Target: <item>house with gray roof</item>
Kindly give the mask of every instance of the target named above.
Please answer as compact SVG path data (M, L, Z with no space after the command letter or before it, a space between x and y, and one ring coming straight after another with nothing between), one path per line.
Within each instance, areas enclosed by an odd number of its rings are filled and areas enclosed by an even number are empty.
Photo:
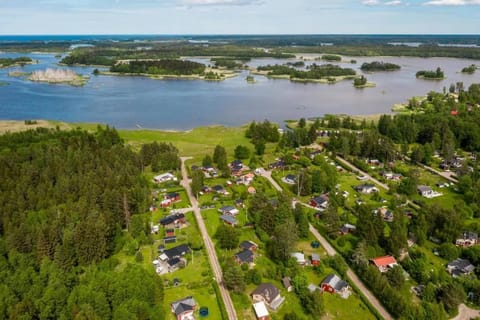
M475 269L475 267L469 260L465 259L457 258L459 259L454 260L447 264L447 270L454 278L472 273Z
M349 292L349 287L347 282L343 280L335 274L331 274L324 278L320 285L322 289L324 292L328 292L332 294L337 293L343 296L347 293Z
M277 310L281 305L284 302L285 298L281 296L280 291L277 287L270 283L263 283L254 290L251 295L255 302L259 302L263 301L269 308L273 310Z
M172 303L171 304L171 310L175 315L177 320L195 320L194 313L197 307L197 303L196 302L192 296L188 296L188 297L176 301Z

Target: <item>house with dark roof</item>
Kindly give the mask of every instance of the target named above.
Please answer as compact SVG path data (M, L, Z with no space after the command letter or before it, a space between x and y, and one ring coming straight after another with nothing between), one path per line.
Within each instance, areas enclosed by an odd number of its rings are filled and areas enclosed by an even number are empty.
M392 222L394 219L394 212L385 207L383 207L375 210L373 210L373 212L375 215L379 214L382 219L387 222Z
M287 184L294 185L296 182L296 176L291 174L289 174L285 176L282 180Z
M392 256L385 256L381 257L378 257L370 260L371 263L376 266L379 270L379 271L383 273L388 271L389 269L393 268L398 265L396 259Z
M254 290L251 295L255 302L259 302L263 301L269 308L273 310L277 310L281 305L284 302L285 298L281 296L280 291L277 287L270 283L263 283Z
M167 236L163 238L164 244L176 243L175 242L177 241L177 237L175 235L173 236Z
M326 209L328 206L328 202L329 200L327 196L325 195L320 195L322 196L315 197L311 199L309 204L314 207L317 208L322 209Z
M244 200L242 199L236 199L235 202L235 206L241 208L242 208L246 205L244 205Z
M286 166L286 162L283 160L280 159L276 161L272 163L271 163L268 165L269 169L280 169L285 167Z
M361 185L355 186L354 188L357 192L365 194L369 194L374 193L379 191L379 189L373 185L371 184L363 184Z
M256 251L258 249L258 245L255 243L251 241L242 241L240 244L240 248L242 248L244 250Z
M190 253L190 248L185 244L181 244L181 245L168 249L163 252L163 254L167 256L169 260L172 259L176 258L180 258L184 256L189 253Z
M186 264L186 260L182 258L174 258L167 261L168 268L168 272L172 272L176 271L180 268L185 266Z
M457 258L459 259L454 260L447 264L447 272L453 276L454 278L472 273L475 269L475 267L469 260L465 259Z
M252 251L248 250L244 250L234 255L235 261L239 264L245 264L243 263L252 264L254 261L254 254Z
M431 187L423 185L419 185L418 187L417 185L417 190L420 195L424 197L428 198L432 197L433 193L433 191Z
M354 233L356 231L356 227L355 225L347 224L343 224L339 231L340 236L341 235L346 235L344 234Z
M287 291L287 292L291 292L293 291L293 287L291 278L289 277L285 277L282 279L282 283L284 287Z
M170 200L172 202L180 201L181 200L180 198L180 194L176 192L171 192L173 193L167 193L165 197L166 200Z
M226 191L223 186L219 185L216 185L212 187L212 190L217 193L220 194L226 194Z
M174 313L176 317L177 320L191 320L195 319L194 317L194 313L197 308L197 304L193 297L192 296L188 296L188 297L176 301L170 304L172 313Z
M459 237L456 241L456 246L463 247L468 247L473 246L479 243L478 234L474 232L466 231L467 232L463 232L461 237Z
M172 226L172 227L185 223L185 215L182 213L176 213L163 218L159 221L161 225L165 227L168 226Z
M224 223L229 225L234 226L238 225L238 221L232 216L230 215L221 215L220 218Z
M324 292L328 292L332 294L337 293L341 295L342 295L348 291L349 287L347 282L343 280L335 274L331 274L326 277L323 280L320 285L320 286Z

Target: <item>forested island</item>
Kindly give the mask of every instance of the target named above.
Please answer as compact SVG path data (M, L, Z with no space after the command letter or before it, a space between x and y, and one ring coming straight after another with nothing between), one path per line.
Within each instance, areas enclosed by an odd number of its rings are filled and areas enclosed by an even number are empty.
M154 79L168 79L172 78L191 79L197 79L213 81L220 81L230 77L236 76L236 72L219 69L208 68L203 64L187 60L171 59L162 59L158 60L121 60L111 67L109 72L99 72L99 74L108 75L121 75L148 76Z
M320 59L323 60L331 62L340 62L342 59L342 57L337 55L326 54L321 56Z
M470 74L474 74L476 70L478 67L474 64L471 65L462 69L461 72L464 73Z
M354 79L353 84L355 88L361 88L374 87L376 86L375 83L369 82L368 81L366 77L362 75L362 76L359 77Z
M382 71L393 71L400 70L402 66L395 64L386 62L378 61L374 61L370 63L366 62L362 64L361 69L363 71L369 72Z
M215 64L213 65L217 68L223 67L229 69L239 69L243 67L245 62L247 62L251 60L250 58L227 57L223 57L221 58L211 58L211 61Z
M134 60L118 61L115 65L110 68L110 72L117 73L145 74L154 75L199 75L204 73L206 68L204 64L199 63L186 60L168 59L163 59L159 60Z
M442 80L445 78L444 73L439 66L436 70L429 71L427 70L423 70L419 71L416 73L416 77L420 79L435 80Z
M298 70L289 66L281 65L272 65L260 66L257 68L257 72L275 78L283 78L287 77L294 81L334 82L340 80L356 76L355 70L348 68L343 68L336 65L328 64L322 65L312 64L311 66L307 66L307 70Z
M33 60L29 57L20 57L16 58L0 58L0 68L5 68L15 66L24 66L24 65L33 63Z

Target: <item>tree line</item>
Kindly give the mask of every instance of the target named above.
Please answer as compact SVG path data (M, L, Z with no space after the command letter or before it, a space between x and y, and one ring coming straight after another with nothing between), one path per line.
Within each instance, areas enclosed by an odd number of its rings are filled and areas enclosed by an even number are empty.
M148 242L148 224L143 214L148 210L149 183L142 175L143 166L157 158L159 151L173 149L159 146L144 147L141 156L124 144L115 129L99 127L94 134L79 130L67 131L39 129L0 136L0 267L1 286L0 293L0 319L163 319L164 312L161 307L163 296L163 285L152 271L145 271L141 266L118 261L111 256L127 247L133 240ZM138 248L138 242L132 248L134 255Z

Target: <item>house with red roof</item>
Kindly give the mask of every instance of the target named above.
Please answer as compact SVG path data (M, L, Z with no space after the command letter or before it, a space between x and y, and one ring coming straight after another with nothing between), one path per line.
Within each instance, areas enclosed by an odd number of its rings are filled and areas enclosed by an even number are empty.
M386 272L390 269L398 265L396 259L392 256L385 256L376 258L370 260L371 263L376 266L379 270L379 271L383 273Z

